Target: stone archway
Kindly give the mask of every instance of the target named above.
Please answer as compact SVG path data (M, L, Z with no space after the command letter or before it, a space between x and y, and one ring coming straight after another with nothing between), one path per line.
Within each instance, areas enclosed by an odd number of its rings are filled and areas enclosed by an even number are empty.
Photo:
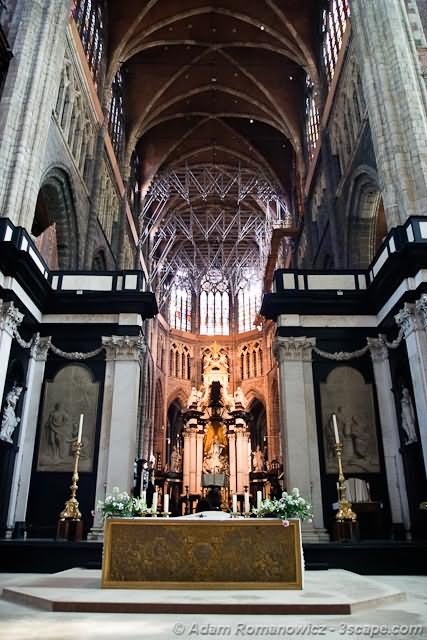
M162 386L160 380L158 380L155 387L154 408L154 456L156 457L156 461L160 461L164 463L165 428L163 421L164 410Z
M50 171L43 181L38 195L31 233L36 239L36 244L41 254L51 269L69 270L78 268L78 240L76 216L70 181L66 172L56 167Z
M166 451L165 458L166 464L170 466L171 458L171 454L174 447L181 451L183 446L182 433L183 427L182 406L180 400L177 398L170 403L168 408L167 415Z
M387 232L387 227L382 196L372 171L368 173L361 173L355 178L350 199L350 208L348 219L346 265L351 268L367 268L372 261Z
M267 430L266 412L265 405L258 398L254 398L248 410L250 414L250 422L249 420L250 431L251 447L253 451L259 446L266 456Z

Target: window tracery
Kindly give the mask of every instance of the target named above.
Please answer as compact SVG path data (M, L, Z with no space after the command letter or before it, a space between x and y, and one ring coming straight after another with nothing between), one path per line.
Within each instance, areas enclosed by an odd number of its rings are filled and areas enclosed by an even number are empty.
M320 116L316 100L315 88L310 76L307 75L306 82L305 125L305 134L308 159L312 161L319 137Z
M192 311L192 291L188 280L185 275L180 276L179 273L172 287L170 296L169 311L169 321L172 328L183 331L191 331Z
M330 0L329 4L329 8L324 10L322 24L323 40L322 53L323 61L328 82L330 84L334 76L337 61L348 19L350 15L350 8L348 0Z
M261 344L257 341L242 345L240 352L240 374L241 380L245 380L262 376L264 371L263 358L263 352Z
M72 12L91 73L94 83L98 86L102 59L104 48L104 36L102 3L97 0L73 0Z
M124 115L124 105L123 76L121 71L119 70L114 77L111 89L112 90L112 94L109 111L108 128L113 148L117 158L120 158L121 152L123 147L124 139L125 122Z
M175 342L171 344L169 362L169 376L187 380L191 380L191 355L189 347L181 343Z
M73 158L77 168L83 179L87 178L89 164L92 157L95 135L95 124L81 86L72 64L70 56L66 55L64 61L55 108L55 114L57 122L62 132L65 141Z
M130 164L131 170L130 175L129 204L135 216L139 216L140 212L142 196L142 159L140 154L135 150L132 154Z
M206 335L229 335L229 315L230 311L229 292L229 287L227 282L220 271L216 269L211 269L204 277L201 282L200 305L200 333Z
M246 270L243 280L241 280L237 296L238 320L238 329L239 333L247 331L253 330L255 319L261 304L261 281L253 271Z

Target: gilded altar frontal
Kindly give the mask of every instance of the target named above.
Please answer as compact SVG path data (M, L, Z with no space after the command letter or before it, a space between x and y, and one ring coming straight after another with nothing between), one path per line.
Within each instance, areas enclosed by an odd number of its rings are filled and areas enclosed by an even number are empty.
M302 589L302 557L299 520L292 521L285 527L280 520L235 519L212 521L201 520L147 519L107 519L105 527L105 537L102 576L102 588L217 589Z

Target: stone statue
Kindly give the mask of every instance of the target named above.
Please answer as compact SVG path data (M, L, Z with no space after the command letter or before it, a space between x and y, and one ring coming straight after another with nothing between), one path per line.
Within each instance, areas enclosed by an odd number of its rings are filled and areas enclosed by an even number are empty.
M242 406L244 409L246 406L246 399L244 394L240 386L239 385L234 393L234 400L235 406Z
M171 456L170 471L175 473L179 473L181 472L182 464L182 458L181 454L177 448L178 447L174 446L171 453Z
M255 472L260 472L264 471L264 466L265 462L264 459L264 455L259 445L258 445L256 449L257 450L252 453L253 459L253 468Z
M45 425L48 447L53 460L63 460L65 455L66 439L68 423L68 415L62 410L59 402L57 402L49 415Z
M415 414L411 397L409 390L405 387L402 387L401 398L401 424L406 436L406 444L417 442L416 423Z
M16 416L16 406L23 389L14 384L12 388L8 393L6 397L6 405L3 413L0 434L0 439L7 442L12 443L12 436L15 429L18 425L20 421L20 418Z

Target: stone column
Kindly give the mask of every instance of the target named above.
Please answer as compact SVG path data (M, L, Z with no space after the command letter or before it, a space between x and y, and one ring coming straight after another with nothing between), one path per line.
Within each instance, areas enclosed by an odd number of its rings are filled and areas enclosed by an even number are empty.
M137 452L137 426L138 398L142 358L145 351L144 340L142 336L113 336L101 338L106 351L106 366L98 463L95 505L104 498L106 494L111 494L113 487L118 486L120 490L129 492L133 484L133 474L134 462ZM100 519L98 514L94 523L94 531L100 526Z
M411 215L426 215L427 205L427 94L404 0L352 0L351 5L355 43L371 128L388 228L401 224Z
M9 360L11 345L15 330L21 323L24 317L15 306L13 302L5 302L0 299L0 404L3 396Z
M312 349L315 344L315 338L299 337L276 337L273 347L279 366L280 421L283 445L284 469L287 489L298 488L303 496L311 502L314 516L312 523L304 523L303 533L305 542L321 542L329 539L324 527L319 460L319 451L316 425L314 391L312 364Z
M185 491L185 488L190 486L190 433L187 427L186 427L183 434L184 438L183 457L183 491Z
M196 476L197 456L197 426L190 429L190 435L189 439L190 449L190 460L189 483L189 494L197 494L197 480Z
M26 379L26 391L23 405L18 442L18 453L16 457L7 520L7 527L12 529L16 521L25 521L30 484L39 409L46 362L50 345L50 337L43 338L36 336L30 351L30 357Z
M42 174L46 147L52 111L57 97L60 74L64 58L67 24L70 8L69 2L53 2L49 0L22 0L22 12L13 45L13 54L2 95L2 117L0 121L0 138L2 142L0 149L0 211L2 216L10 218L14 224L24 226L30 232Z
M228 433L229 458L230 482L230 490L231 494L237 493L237 485L236 462L236 434L233 432Z
M410 368L419 427L425 468L427 473L427 335L425 327L425 321L426 315L424 311L426 299L425 295L417 303L418 307L414 304L406 303L403 308L395 317L397 324L402 328L405 338Z
M196 444L196 486L197 488L196 493L201 494L202 489L201 482L202 473L203 457L203 451L204 431L198 429L196 439L197 437Z
M392 525L403 525L406 532L410 531L410 516L404 470L400 450L399 430L394 397L392 390L393 386L388 355L388 349L385 343L385 338L381 336L377 339L367 338L372 360L381 422L381 431L386 471L386 475L392 520Z
M245 485L249 487L249 469L248 446L249 433L243 420L236 418L236 457L237 475L236 490L238 494L243 494Z

